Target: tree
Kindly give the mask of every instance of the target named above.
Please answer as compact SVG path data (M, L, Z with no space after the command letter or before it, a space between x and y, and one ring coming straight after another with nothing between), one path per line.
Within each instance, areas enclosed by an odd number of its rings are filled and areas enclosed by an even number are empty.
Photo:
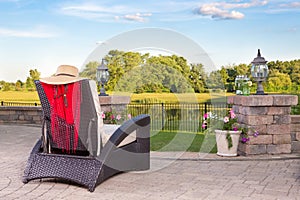
M37 71L37 69L32 70L31 68L29 72L30 76L28 78L27 76L26 83L26 89L29 91L33 91L35 90L34 81L34 80L38 80L40 79L40 75L41 73Z
M10 91L11 89L11 84L7 82L5 82L2 89L4 91Z
M15 90L17 91L21 91L23 87L24 83L20 80L18 80L15 85Z
M94 61L95 62L90 62L86 65L84 69L80 74L81 77L84 77L97 81L96 78L96 71L97 67L99 64L98 62Z
M290 88L292 84L291 80L288 74L281 73L278 71L274 71L269 78L267 84L268 82L268 89L271 91L276 92L290 89Z
M205 92L205 91L207 88L206 84L207 78L207 74L206 74L202 64L191 64L191 68L189 72L189 79L192 86L197 93Z

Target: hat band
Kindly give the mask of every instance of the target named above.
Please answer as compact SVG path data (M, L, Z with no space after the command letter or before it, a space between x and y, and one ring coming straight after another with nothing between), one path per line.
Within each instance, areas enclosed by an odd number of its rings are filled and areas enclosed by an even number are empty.
M57 76L64 76L77 77L75 75L69 74L61 73L56 75Z

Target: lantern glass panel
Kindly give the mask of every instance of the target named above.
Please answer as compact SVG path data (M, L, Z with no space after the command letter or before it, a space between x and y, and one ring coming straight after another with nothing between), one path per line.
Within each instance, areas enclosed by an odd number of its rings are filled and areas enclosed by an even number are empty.
M107 83L109 78L109 74L108 70L103 70L100 74L100 79L99 79L102 84L106 84Z
M252 77L257 78L266 78L268 75L268 69L267 65L263 64L253 64L251 68L251 73Z

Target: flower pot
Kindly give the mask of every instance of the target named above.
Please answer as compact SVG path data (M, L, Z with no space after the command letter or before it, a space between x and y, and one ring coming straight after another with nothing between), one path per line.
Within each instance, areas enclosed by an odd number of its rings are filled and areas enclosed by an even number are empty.
M217 146L217 155L222 156L237 156L237 152L239 141L240 135L242 131L235 131L219 130L215 130ZM228 148L228 142L226 138L227 133L229 133L232 139L232 147L230 148Z

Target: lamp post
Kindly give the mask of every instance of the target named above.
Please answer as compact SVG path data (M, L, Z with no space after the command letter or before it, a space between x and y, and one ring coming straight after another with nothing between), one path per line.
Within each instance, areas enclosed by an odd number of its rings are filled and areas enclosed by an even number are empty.
M103 58L101 64L97 67L96 74L96 78L99 86L101 83L101 87L99 96L108 96L105 91L104 86L108 81L109 77L109 74L108 69L105 63L103 62L105 61Z
M256 95L265 95L263 87L262 82L265 81L268 76L268 70L267 61L263 58L265 57L261 57L260 49L258 49L258 53L256 58L251 62L252 65L251 70L251 74L253 78L254 78L257 83L257 88Z

